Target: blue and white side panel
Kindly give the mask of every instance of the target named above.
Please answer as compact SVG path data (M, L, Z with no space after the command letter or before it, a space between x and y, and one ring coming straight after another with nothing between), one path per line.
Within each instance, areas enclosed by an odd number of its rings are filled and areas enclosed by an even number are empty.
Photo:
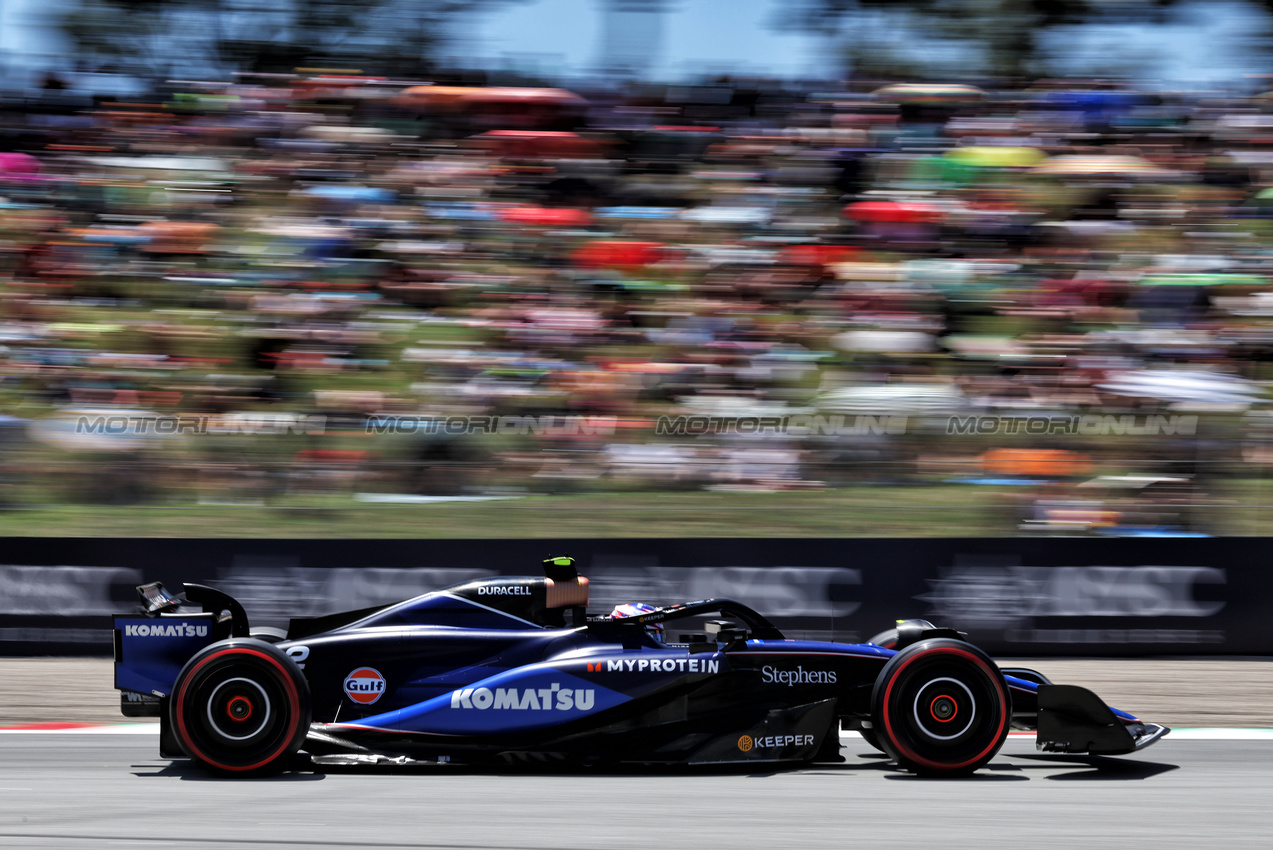
M686 677L707 677L725 670L724 654L654 653L644 651L608 657L581 657L530 665L503 672L409 707L362 719L350 727L445 735L477 736L515 734L545 729L599 714Z

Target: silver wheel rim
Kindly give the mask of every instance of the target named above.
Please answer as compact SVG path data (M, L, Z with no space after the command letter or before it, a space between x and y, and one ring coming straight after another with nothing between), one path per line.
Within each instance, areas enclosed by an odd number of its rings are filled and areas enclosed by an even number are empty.
M964 683L949 677L942 677L928 682L917 690L913 706L913 714L915 719L916 727L929 737L936 740L952 740L965 734L971 726L976 716L976 702L971 691ZM920 719L920 697L929 687L944 682L948 682L952 683L962 690L968 696L969 712L968 719L964 726L952 735L934 735Z
M240 741L246 740L259 734L265 728L271 717L271 704L267 694L260 684L251 679L240 677L228 679L218 684L208 699L206 711L210 726L219 736L227 740ZM221 689L235 682L244 682L253 687L260 695L263 702L263 709L260 723L246 735L238 736L228 734L213 716L213 707L217 700L217 695Z

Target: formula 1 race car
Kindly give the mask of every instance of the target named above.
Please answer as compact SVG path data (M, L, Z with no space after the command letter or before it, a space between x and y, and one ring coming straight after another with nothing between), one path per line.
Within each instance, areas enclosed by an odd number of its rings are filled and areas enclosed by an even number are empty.
M141 586L142 612L115 616L115 683L125 716L160 716L162 757L188 757L214 772L245 776L282 769L303 749L315 764L440 763L492 764L557 760L582 764L702 765L839 761L840 729L855 730L906 769L933 775L965 775L987 764L1003 744L1010 728L1035 730L1040 751L1113 755L1135 752L1169 731L1111 708L1083 687L1053 684L1032 669L1003 669L956 631L910 620L864 644L788 640L768 619L738 601L716 598L661 607L631 606L613 616L588 616L589 586L569 558L547 559L543 577L501 577L463 583L395 604L314 618L293 618L287 632L252 629L242 605L222 591L192 583L177 597L157 583ZM693 631L663 637L676 622Z

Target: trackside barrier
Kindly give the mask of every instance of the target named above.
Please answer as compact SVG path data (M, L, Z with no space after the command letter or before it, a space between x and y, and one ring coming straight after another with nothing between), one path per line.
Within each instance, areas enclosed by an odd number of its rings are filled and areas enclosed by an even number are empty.
M1273 628L1269 628L1273 582L1268 538L1128 539L1051 538L805 539L623 539L351 540L3 538L0 560L0 655L109 655L111 614L134 610L134 585L158 579L176 591L185 582L207 583L241 600L255 625L285 625L289 616L314 615L390 602L479 576L534 574L545 555L571 554L591 581L594 613L631 600L659 604L718 596L737 598L769 616L792 637L861 641L891 626L896 618L920 617L961 629L987 651L1002 655L1049 656L1273 655Z

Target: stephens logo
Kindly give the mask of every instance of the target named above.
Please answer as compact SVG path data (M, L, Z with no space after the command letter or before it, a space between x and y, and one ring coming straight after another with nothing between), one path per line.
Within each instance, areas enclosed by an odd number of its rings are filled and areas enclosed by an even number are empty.
M781 684L791 687L798 685L815 684L834 684L838 681L836 671L804 670L802 666L798 666L793 670L786 670L764 665L762 669L762 681L771 684Z
M363 667L355 670L346 677L343 688L346 695L355 702L366 705L374 704L385 693L386 683L384 678L377 670L367 667Z
M207 635L209 629L208 625L183 624L175 623L176 624L134 625L125 625L124 630L125 636L174 637L203 637Z
M748 735L742 735L738 742L738 749L743 752L748 752L752 750L754 745L754 741L752 737Z
M530 587L526 585L515 585L501 586L497 585L495 586L480 586L478 589L478 595L496 595L507 596L511 595L526 596L532 595Z
M550 687L534 689L500 688L493 690L486 688L466 688L453 691L450 707L454 709L568 711L577 709L583 711L592 710L595 699L595 690L563 688L559 683L552 683Z

